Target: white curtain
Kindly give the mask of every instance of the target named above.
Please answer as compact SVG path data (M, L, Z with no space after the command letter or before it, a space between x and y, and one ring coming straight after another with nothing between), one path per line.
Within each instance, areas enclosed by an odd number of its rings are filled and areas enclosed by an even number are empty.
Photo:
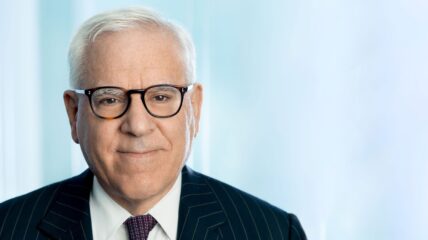
M32 190L42 184L41 143L41 135L43 131L41 127L41 97L43 93L39 76L38 20L37 1L26 1L24 8L20 1L1 2L0 13L0 34L1 38L0 69L0 193L0 201Z

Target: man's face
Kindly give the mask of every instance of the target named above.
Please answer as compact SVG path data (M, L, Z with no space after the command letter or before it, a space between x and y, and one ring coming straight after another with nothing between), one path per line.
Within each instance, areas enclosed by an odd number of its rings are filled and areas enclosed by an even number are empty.
M97 177L100 183L110 196L131 211L147 210L168 192L174 183L189 153L193 137L197 133L202 95L202 89L200 85L196 84L193 89L185 94L182 107L178 114L169 118L156 118L150 115L144 107L139 94L131 94L131 104L125 114L121 118L109 120L98 118L91 110L88 97L83 95L78 95L70 91L65 91L64 98L72 129L73 139L80 144L83 153L91 169ZM186 85L185 67L180 54L181 49L175 39L167 32L159 30L150 30L133 29L114 33L105 33L98 37L95 43L91 44L87 55L85 79L80 88L84 89L105 86L115 86L127 89L144 89L155 84L169 84L182 86Z

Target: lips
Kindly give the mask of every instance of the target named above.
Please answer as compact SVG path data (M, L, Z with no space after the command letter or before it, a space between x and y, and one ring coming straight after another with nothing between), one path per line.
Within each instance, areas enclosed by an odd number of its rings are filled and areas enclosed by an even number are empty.
M116 151L120 154L132 157L142 157L149 156L156 153L162 149L156 148L150 148L148 149L141 150L131 149L120 149Z
M145 150L141 151L137 150L119 150L116 152L123 153L138 154L147 154L158 150L155 149L153 150Z
M152 149L150 150L119 150L116 152L123 154L130 154L141 155L145 155L153 153L159 150L157 149Z

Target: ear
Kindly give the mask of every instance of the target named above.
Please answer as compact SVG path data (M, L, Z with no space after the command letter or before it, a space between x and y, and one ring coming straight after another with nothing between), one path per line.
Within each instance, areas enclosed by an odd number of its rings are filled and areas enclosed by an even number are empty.
M68 117L71 129L71 134L74 141L74 142L79 143L79 141L77 133L77 122L78 102L78 97L75 92L71 91L72 90L68 90L64 92L63 96L64 102Z
M201 84L197 83L195 83L192 89L191 96L191 102L193 111L194 119L194 128L193 137L197 137L196 136L199 130L199 125L201 113L201 109L203 100L203 88Z

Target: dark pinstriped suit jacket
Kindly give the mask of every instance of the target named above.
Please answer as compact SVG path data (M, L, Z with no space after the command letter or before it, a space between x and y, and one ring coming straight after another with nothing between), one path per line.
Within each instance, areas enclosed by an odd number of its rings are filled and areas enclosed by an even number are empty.
M182 173L182 184L177 237L181 239L234 239L238 240L245 239L269 239L302 240L306 239L303 229L295 216L287 213L267 203L228 185L184 167ZM92 186L93 174L88 170L80 175L70 179L44 187L28 194L12 199L0 204L0 239L92 239L92 234L89 204L89 197Z

